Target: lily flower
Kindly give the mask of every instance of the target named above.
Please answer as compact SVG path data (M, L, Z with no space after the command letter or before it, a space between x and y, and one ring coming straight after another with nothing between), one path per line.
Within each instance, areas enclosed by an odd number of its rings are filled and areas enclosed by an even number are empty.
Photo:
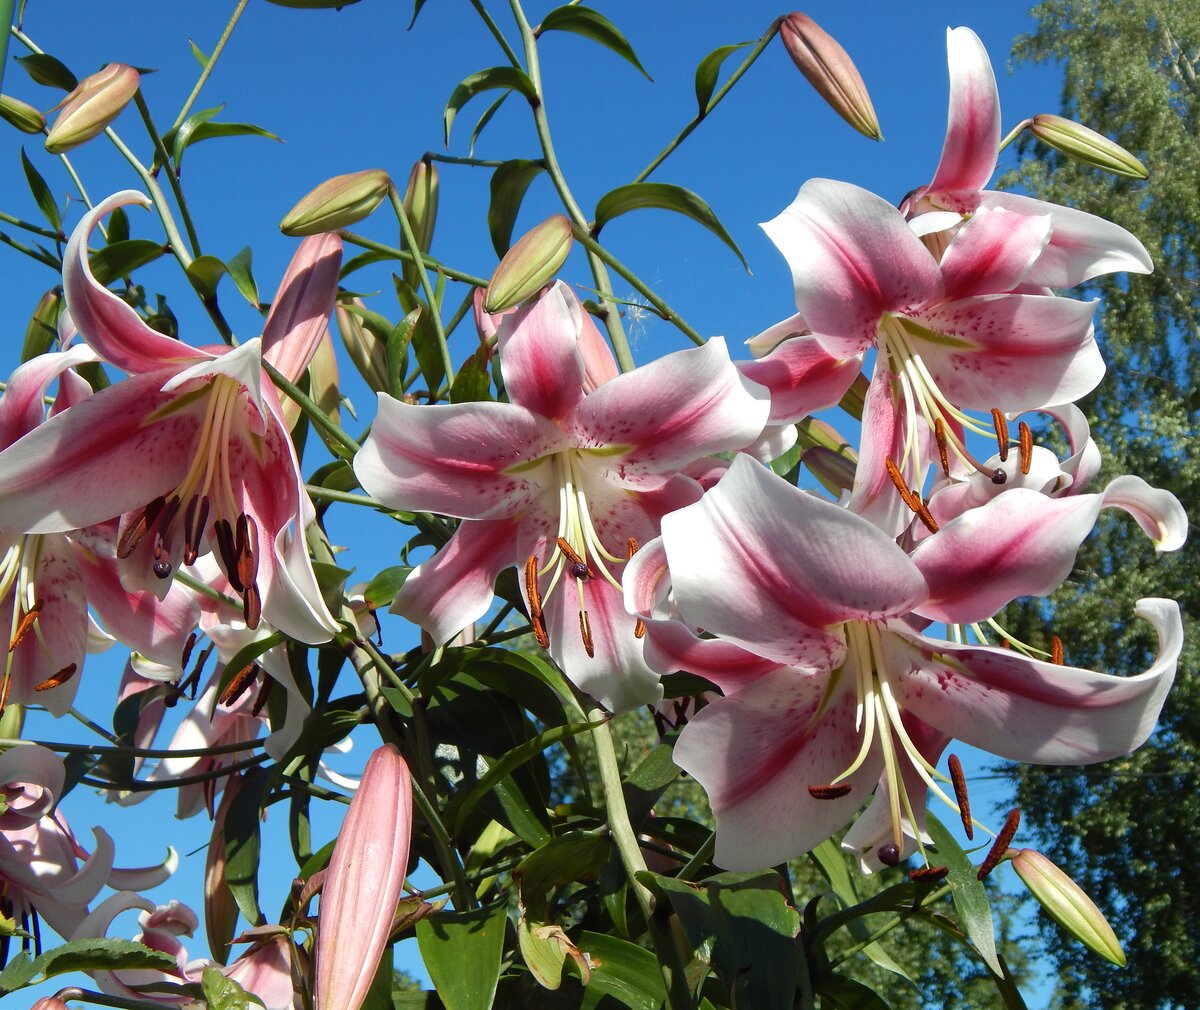
M632 550L656 534L661 516L700 497L701 485L682 472L716 452L742 449L759 437L767 417L767 390L739 375L719 337L699 348L680 351L620 376L601 335L565 284L558 282L531 305L504 315L498 322L498 353L508 401L415 406L380 395L378 417L353 466L364 489L393 508L430 511L464 520L448 544L409 575L392 607L423 627L440 645L488 611L497 574L515 565L524 572L522 590L536 636L576 685L614 712L659 701L659 680L644 664L634 622L622 609L620 575Z
M740 456L719 483L698 502L663 519L662 538L636 554L626 571L626 606L647 620L648 658L664 672L680 668L672 653L684 655L687 669L712 678L727 693L690 720L675 747L675 760L705 787L718 820L716 862L730 869L759 868L805 852L847 823L882 779L884 805L851 841L878 861L883 845L894 845L896 860L909 851L923 824L922 787L932 790L957 809L938 783L934 763L950 737L1003 757L1033 763L1086 764L1129 752L1148 738L1174 675L1183 635L1178 605L1168 600L1142 600L1135 611L1159 633L1159 657L1145 673L1125 678L1041 661L1015 651L936 640L917 631L909 616L969 623L981 621L1018 594L1040 590L1078 545L1071 522L1052 517L1048 525L1055 535L1040 536L1037 512L1023 512L1025 488L1007 493L942 528L908 554L877 527L853 512L799 490ZM1004 517L1010 497L1018 502L1022 525L1010 527ZM660 638L661 621L674 615L687 627ZM994 521L960 530L977 513L988 513ZM702 628L713 638L702 638L688 629Z
M341 248L336 235L315 236L301 242L268 317L263 335L235 347L194 348L148 327L130 306L97 282L88 264L88 239L100 218L118 206L149 201L137 192L117 193L86 214L71 236L64 259L64 298L80 335L99 357L131 375L57 415L0 453L0 529L28 533L48 533L76 529L120 517L117 552L126 586L165 593L174 570L211 550L242 600L246 624L254 628L262 616L292 637L309 644L327 641L338 628L321 597L304 542L304 529L314 518L279 399L261 364L266 359L293 381L301 376L325 331L335 295Z

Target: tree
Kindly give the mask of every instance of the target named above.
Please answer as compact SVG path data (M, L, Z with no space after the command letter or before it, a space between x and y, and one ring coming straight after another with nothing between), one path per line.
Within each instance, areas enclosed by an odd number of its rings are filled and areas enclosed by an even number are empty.
M1110 371L1104 388L1084 405L1105 458L1106 476L1135 472L1194 507L1200 496L1200 244L1200 81L1200 7L1191 0L1047 0L1033 10L1039 27L1015 43L1018 60L1059 62L1064 72L1062 113L1107 135L1140 158L1151 173L1147 182L1110 176L1048 151L1007 180L1038 197L1109 217L1138 234L1155 261L1152 277L1104 278L1089 286L1104 305L1096 323ZM1045 931L1061 968L1057 1005L1067 1008L1097 1005L1096 993L1107 1008L1178 1008L1200 1006L1200 936L1200 888L1191 855L1200 832L1200 806L1193 799L1200 762L1200 698L1194 616L1200 609L1195 538L1185 550L1153 560L1140 532L1128 521L1109 519L1079 555L1075 576L1045 606L1031 605L1015 621L1028 641L1043 641L1054 631L1065 641L1067 663L1133 673L1145 667L1154 650L1139 622L1130 619L1135 600L1148 595L1176 596L1193 619L1173 692L1152 743L1129 757L1102 767L1074 770L1014 769L1010 772L1025 819L1050 854L1098 901L1124 942L1130 965L1120 971L1086 952L1045 919Z

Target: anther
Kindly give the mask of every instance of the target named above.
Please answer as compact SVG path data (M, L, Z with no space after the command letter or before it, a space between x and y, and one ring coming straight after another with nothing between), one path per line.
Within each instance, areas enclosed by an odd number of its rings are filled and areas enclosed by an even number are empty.
M879 847L878 856L881 863L887 866L896 866L900 861L900 850L895 844L890 842Z
M885 459L885 467L890 478L900 494L904 502L913 513L917 512L920 501L908 487L904 478L892 457L888 455Z
M197 633L192 631L185 642L182 652L179 666L182 672L186 668L198 638Z
M258 564L256 553L257 543L257 527L246 513L241 513L237 520L234 544L238 579L247 590L255 586Z
M238 558L236 553L233 529L228 520L222 518L215 521L214 528L218 549L223 567L234 591L241 593L245 587L240 581L238 574Z
M185 539L183 555L183 562L189 565L195 562L199 554L201 541L209 512L210 504L207 497L193 496L190 501L185 512Z
M253 662L248 664L235 674L218 697L218 703L228 707L233 705L249 687L260 668Z
M264 677L262 684L256 697L252 705L251 714L254 717L258 717L265 706L271 693L274 681L271 677Z
M584 647L589 658L594 658L594 644L590 627L590 622L586 610L580 610L579 615L579 620L580 632Z
M165 499L161 496L156 498L139 511L133 514L133 518L128 522L118 541L116 552L117 559L124 559L131 555L158 517L165 504Z
M627 560L631 559L639 549L639 545L636 539L632 537L626 539L627 553Z
M252 584L243 589L243 609L244 621L249 629L256 629L260 623L261 615L261 595L256 585Z
M931 533L937 533L940 529L939 525L933 517L926 503L919 498L914 494L916 501L916 506L913 510L916 515Z
M999 408L993 407L991 411L991 415L997 440L999 457L1002 463L1007 461L1009 449L1009 439L1007 419Z
M635 620L634 631L634 635L635 639L641 639L645 636L646 630L645 622L640 618Z
M940 418L935 419L934 430L935 439L938 447L940 464L944 474L948 479L950 475L949 448L943 420Z
M559 549L568 560L574 564L584 564L583 558L575 551L565 537L557 537L556 542Z
M37 600L31 609L25 612L22 616L10 643L9 650L10 654L15 651L32 627L37 619L43 604L43 600Z
M67 682L74 676L77 671L77 664L71 663L48 678L47 678L34 686L34 692L40 692L47 691L57 687Z
M1033 440L1032 432L1028 424L1022 420L1018 426L1020 455L1019 462L1021 473L1026 475L1030 472L1032 460Z
M908 876L911 881L918 883L934 883L942 880L949 874L949 866L927 866L909 871Z
M1015 808L1008 812L1004 823L991 848L977 872L977 879L981 881L1003 860L1008 848L1018 829L1020 821L1020 810Z
M810 796L815 799L824 800L831 800L843 797L851 792L852 786L848 783L841 783L834 785L809 785L807 788Z
M974 832L966 781L960 760L953 754L948 757L948 765L956 801L966 836L968 840L973 840Z
M540 593L537 580L538 562L536 555L530 555L526 562L525 571L526 595L528 601L530 622L536 640L542 648L549 648L549 638L543 618Z
M1051 662L1055 665L1064 665L1064 650L1062 641L1059 636L1053 634L1051 642Z

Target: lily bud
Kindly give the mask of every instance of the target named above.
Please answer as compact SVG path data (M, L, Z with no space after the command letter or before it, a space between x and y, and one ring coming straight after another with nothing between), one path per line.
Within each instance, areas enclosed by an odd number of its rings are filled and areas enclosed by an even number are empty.
M39 998L32 1006L31 1010L70 1010L68 1004L63 1000L57 996Z
M285 235L304 236L336 230L353 224L369 216L387 195L392 185L390 178L383 169L374 169L336 176L323 182L303 197L281 221L280 228Z
M439 183L436 166L427 161L418 161L411 171L403 201L406 213L413 231L420 252L428 252L431 246L437 216Z
M39 134L45 129L46 123L45 117L36 109L24 102L6 95L0 95L0 117L21 131L28 134Z
M855 464L844 455L820 445L814 445L803 451L801 459L803 463L826 489L835 496L840 496L843 492L853 489L856 470Z
M793 61L812 86L840 116L856 130L870 139L881 140L882 136L874 109L865 85L854 63L839 43L804 13L794 12L783 19L780 28L781 39Z
M136 70L124 64L110 63L100 71L83 79L59 106L60 111L45 140L45 149L52 154L64 153L82 144L103 132L133 98L140 85L140 76Z
M571 224L564 215L556 214L529 231L504 255L489 282L483 301L483 310L490 314L500 313L532 297L553 279L565 261L573 243Z
M377 337L363 322L359 315L339 303L335 307L334 315L344 344L353 363L369 387L375 392L390 391L387 350L385 342ZM360 308L366 308L361 300L355 297L353 304Z
M1149 173L1140 161L1122 147L1101 134L1083 125L1062 117L1050 114L1040 114L1033 117L1028 128L1033 135L1066 156L1120 176L1142 179L1148 178Z
M1119 941L1104 915L1083 890L1060 868L1041 853L1030 849L1022 849L1012 857L1012 865L1030 892L1046 911L1060 926L1094 952L1118 966L1126 965L1126 958Z
M320 903L316 948L315 1010L360 1010L387 944L401 895L408 860L412 817L411 781L407 766L395 745L385 744L371 755L334 847Z

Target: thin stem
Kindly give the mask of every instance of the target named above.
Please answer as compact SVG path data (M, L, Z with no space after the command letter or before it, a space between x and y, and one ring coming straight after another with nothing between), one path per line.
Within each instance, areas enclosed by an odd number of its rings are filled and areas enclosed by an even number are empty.
M74 167L67 154L59 154L60 160L79 192L81 198L85 206L90 210L94 208L94 204L86 190L80 177ZM102 235L107 239L107 229L102 223L99 227Z
M217 62L237 23L250 0L239 0L231 17L208 59L194 87L185 101L170 130L176 130L185 120Z
M348 805L352 801L350 796L318 785L293 775L284 775L280 777L280 781L285 783L293 790L307 794L320 799L332 801ZM287 798L290 794L286 791L276 797L280 801Z
M311 484L305 484L306 489L313 498L366 506L384 510L389 508L385 505L369 496L347 492L338 491Z
M371 251L380 253L386 256L415 264L420 262L433 268L451 280L469 284L475 287L488 287L488 279L448 267L429 255L396 248L342 228L337 234L346 242Z
M503 621L514 608L513 602L506 602L497 613L482 632L476 637L480 640L489 640L490 636L498 629Z
M186 272L193 260L179 231L161 188L150 172L124 143L110 126L105 130L105 134L135 171L147 189L151 200L163 226L171 250Z
M229 776L246 769L263 764L270 759L270 754L262 753L211 771L187 776L177 776L161 781L135 780L119 783L83 776L80 782L102 789L116 789L132 792L143 792L174 788L187 785L198 784Z
M65 241L67 237L64 233L51 230L15 217L0 211L0 222L10 224L40 236L60 242ZM0 0L1 4L5 0Z
M161 1010L162 1004L133 999L112 995L75 986L69 986L58 991L55 996L62 1001L77 1000L98 1005L119 1008L119 1010Z
M468 312L472 310L474 302L474 289L470 289L449 321L446 325L445 331L448 335L453 334L459 324Z
M193 591L206 596L213 600L227 605L240 611L242 607L242 602L217 590L194 578L180 568L176 568L172 577Z
M394 669L385 655L368 639L355 639L355 645L367 654L378 671L382 673L403 697L410 706L414 705L417 700L416 696Z
M637 184L649 177L716 107L737 82L749 69L778 32L782 18L777 18L759 40L745 60L733 72L725 83L712 95L705 109L699 112L680 132L632 181Z
M119 746L121 743L120 739L112 733L92 720L76 708L72 707L67 712L75 719L93 732L112 743Z
M439 152L427 151L422 155L422 160L429 161L437 161L441 163L463 165L475 167L497 168L507 163L501 160L482 159L444 154Z
M688 881L692 880L695 876L710 860L715 850L715 830L709 836L703 844L679 871L676 875L677 879Z
M200 243L178 177L171 164L170 156L154 123L148 106L140 89L134 93L134 101L155 149L157 159L164 168L185 228L187 233L192 255L198 257L201 253Z
M289 380L264 358L261 365L277 387L296 403L317 428L329 435L331 439L352 455L358 453L360 446L342 428L332 421L328 417L312 399Z
M234 753L254 749L262 745L262 739L215 745L198 748L159 749L130 746L98 746L39 740L0 738L0 750L6 750L14 747L34 745L62 753L81 753L99 755L114 755L151 758L202 757L214 754Z
M517 56L488 12L479 0L470 0L471 4L494 37L512 66L520 69L520 64Z
M441 317L441 308L430 280L422 256L418 255L413 261L428 305L437 340L448 385L453 382L454 372L446 335ZM398 219L405 243L410 250L419 251L419 245L411 226L403 201L394 186L389 191L389 198Z
M17 241L4 233L0 232L0 242L56 270L61 272L61 263L50 253L27 246Z

